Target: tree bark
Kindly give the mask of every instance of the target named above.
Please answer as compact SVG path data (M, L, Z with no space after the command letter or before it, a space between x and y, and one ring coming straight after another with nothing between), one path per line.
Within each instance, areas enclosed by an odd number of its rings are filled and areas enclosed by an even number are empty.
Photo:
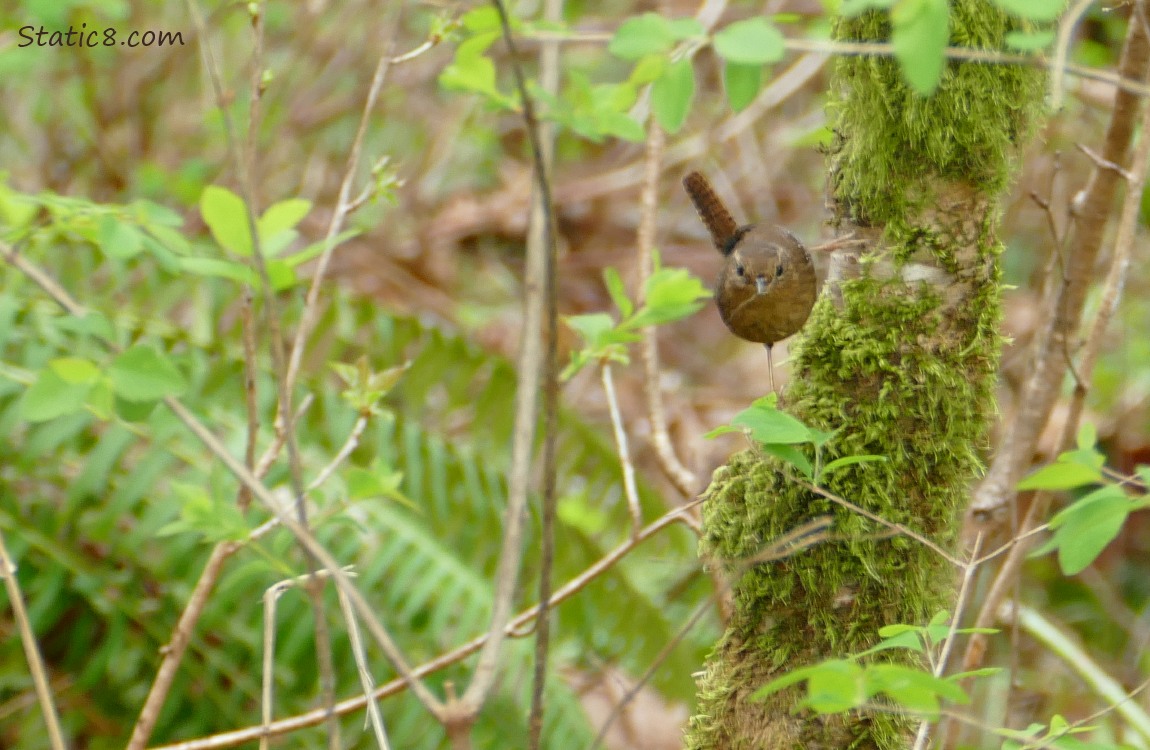
M836 252L830 278L803 333L791 346L794 375L784 408L809 425L826 430L841 428L822 460L851 455L883 455L887 461L853 465L828 477L826 489L892 522L903 524L948 549L954 546L961 509L986 454L1000 344L999 200L1040 111L1045 76L1035 68L949 61L936 94L920 98L903 82L894 59L844 56L835 63L828 115L837 138L829 154L829 197L836 226L870 241L866 249ZM732 580L735 610L700 679L697 710L688 727L688 748L897 748L909 743L911 723L891 713L873 711L824 716L793 712L799 688L784 690L760 703L749 696L767 681L800 667L864 650L878 641L877 629L893 623L923 623L952 604L955 572L940 554L805 490L779 462L750 451L738 455L716 473L706 494L701 554L710 564L723 566ZM958 0L951 5L951 44L999 50L1014 22L983 0ZM744 568L742 561L816 515L833 515L832 538L783 560ZM836 23L835 38L845 41L886 41L891 34L887 15L873 12Z

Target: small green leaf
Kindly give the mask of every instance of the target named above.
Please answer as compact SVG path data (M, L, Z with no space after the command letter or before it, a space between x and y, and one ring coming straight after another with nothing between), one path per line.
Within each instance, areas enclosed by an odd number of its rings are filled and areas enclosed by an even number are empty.
M166 396L179 396L187 389L186 380L170 360L153 347L141 344L132 347L115 358L110 366L109 371L114 391L119 398L132 402L145 402L158 400Z
M604 280L610 295L614 303L621 313L623 317L627 317L631 315L634 309L634 305L626 293L624 285L618 270L613 267L609 267L604 270Z
M710 298L712 295L699 278L683 268L658 268L648 279L645 285L645 304L650 307L674 306Z
M229 540L238 541L248 538L249 530L241 512L232 500L210 495L203 487L180 483L174 483L172 489L180 501L180 518L164 526L157 531L158 536L167 536L190 532L203 535L207 541L218 542Z
M93 414L102 420L110 420L114 413L114 395L109 379L103 378L94 383L86 399L86 404Z
M473 33L496 31L501 30L501 22L497 9L490 5L483 5L467 12L460 18L460 22L464 28Z
M258 222L258 230L261 242L261 249L266 256L273 256L279 253L299 235L293 229L306 217L312 206L311 202L303 199L291 199L278 202L269 207L260 218Z
M661 76L670 62L665 54L653 54L644 56L636 64L626 82L636 88L653 82Z
M890 12L893 27L891 41L903 75L918 94L925 96L932 94L940 82L945 62L945 50L949 37L949 7L946 0L898 0Z
M755 17L730 24L715 34L713 42L715 51L719 56L728 62L746 65L760 65L780 61L785 53L785 41L781 32L763 17Z
M600 345L609 331L613 330L615 323L614 319L607 313L592 313L588 314L563 317L564 322L581 337L586 345L593 348Z
M254 270L242 263L219 259L196 257L179 258L180 269L199 276L228 278L241 283L253 286L258 286L258 277Z
M22 398L20 407L23 418L30 422L43 422L83 410L88 393L92 387L92 383L74 383L66 381L50 366L41 371L37 379L25 392Z
M993 0L1000 8L1019 17L1034 21L1052 21L1058 19L1065 7L1065 0Z
M143 239L139 230L134 226L126 223L111 214L105 214L100 221L98 238L98 244L102 252L111 258L126 259L133 257L143 251Z
M1057 547L1059 563L1064 575L1075 575L1088 567L1117 535L1134 506L1119 487L1108 486L1091 493L1059 512L1050 520L1050 527L1055 530L1053 541Z
M673 134L678 132L685 122L695 91L695 83L693 66L691 59L684 59L670 64L664 73L652 84L652 109L659 124L668 132Z
M883 462L887 460L887 457L879 455L859 455L842 457L829 462L821 468L820 477L824 478L833 472L851 465L870 462Z
M106 342L113 342L116 337L116 332L110 321L100 312L90 311L82 317L66 316L59 318L56 324L58 328L87 336L92 336Z
M818 665L809 675L807 687L808 694L803 704L822 714L838 713L862 705L867 699L864 681L864 669L854 662L845 660L829 660Z
M51 360L49 365L56 374L67 383L76 384L92 384L100 378L100 371L96 364L86 359L75 357L68 357Z
M1042 467L1018 483L1017 490L1059 490L1074 489L1103 481L1102 474L1098 469L1078 463L1061 461Z
M746 108L756 97L761 87L762 75L762 66L754 64L750 65L728 62L724 67L724 85L729 105L733 111L738 112Z
M792 465L809 480L814 480L814 468L807 457L792 444L762 443L759 448L765 453L776 457Z
M229 189L212 185L207 187L201 195L200 206L201 213L213 236L221 247L237 255L248 256L252 254L251 236L247 223L247 212L243 200Z
M733 425L745 427L750 431L752 438L761 443L782 444L797 444L810 442L810 431L803 423L786 413L778 410L759 407L751 407L737 414L732 421Z
M1005 44L1009 48L1021 51L1033 51L1047 48L1054 42L1056 35L1052 29L1032 32L1012 31L1007 33L1005 37Z
M650 54L659 54L668 52L676 41L675 29L669 21L660 15L648 12L636 17L629 18L620 25L609 43L608 51L621 59L636 60Z

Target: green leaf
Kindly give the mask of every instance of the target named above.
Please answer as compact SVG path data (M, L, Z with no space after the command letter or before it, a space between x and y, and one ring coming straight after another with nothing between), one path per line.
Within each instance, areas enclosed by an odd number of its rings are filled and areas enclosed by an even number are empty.
M100 312L90 311L82 317L65 316L58 319L56 324L59 329L76 333L87 336L92 336L106 342L113 342L116 337L116 332L110 321Z
M241 283L253 286L258 286L259 280L255 271L245 264L237 262L219 259L196 257L179 258L180 269L199 276L228 278Z
M60 376L53 367L47 367L39 373L37 379L25 392L22 398L20 407L23 418L30 422L44 422L66 415L82 411L92 384L83 382L77 383L69 382Z
M1055 515L1050 522L1050 527L1055 530L1053 542L1057 548L1059 564L1065 575L1075 575L1090 565L1110 542L1116 538L1133 506L1120 487L1108 486L1092 492Z
M702 300L709 299L712 295L699 278L683 268L658 268L647 280L644 286L644 306L653 309L668 307L676 307Z
M810 431L803 423L786 413L775 409L770 409L759 406L752 406L736 415L732 421L733 425L748 428L753 439L761 443L776 444L797 444L810 442Z
M867 699L864 681L864 669L854 662L845 660L830 660L817 665L808 678L807 697L802 703L819 713L827 714L845 711L863 704Z
M135 226L125 223L112 214L105 214L100 220L98 236L98 244L102 252L111 258L126 259L133 257L143 251L143 238L140 232Z
M858 455L838 458L827 463L822 469L820 476L825 477L831 473L847 466L869 462L882 462L887 460L887 456L877 455Z
M623 317L627 317L631 315L634 309L633 303L627 295L624 285L618 270L613 267L607 267L603 273L606 286L613 301L616 306L620 311Z
M501 30L501 22L497 9L490 5L483 5L467 12L460 18L460 22L464 28L473 33L496 31Z
M608 313L592 313L582 315L564 316L563 321L582 338L586 346L595 348L601 345L609 332L615 328L615 320Z
M646 139L646 133L642 125L628 115L617 112L608 112L599 115L599 130L603 135L612 136L632 142L640 142Z
M1013 31L1008 32L1005 37L1005 44L1009 48L1021 51L1033 51L1047 48L1054 42L1056 35L1053 29L1033 32Z
M114 413L114 395L109 379L101 379L93 383L86 400L86 404L93 414L102 420L110 420Z
M933 93L940 81L945 63L945 50L949 37L949 8L946 0L898 0L891 11L893 49L903 74L914 90L924 97Z
M724 67L724 85L729 105L733 111L738 112L746 108L756 97L761 87L762 75L762 65L751 65L728 62Z
M665 72L652 84L652 109L659 124L668 132L673 134L678 132L685 122L695 91L694 72L691 59L684 59L670 64Z
M792 465L809 480L814 480L814 468L806 456L791 444L765 443L760 445L760 449L765 453L776 457Z
M653 82L662 75L670 61L665 54L654 54L644 56L636 64L626 82L634 87L642 86Z
M660 15L649 12L639 16L630 18L623 22L612 37L608 47L610 53L623 59L636 60L650 54L659 54L669 52L676 39L676 27Z
M204 220L218 244L225 249L237 255L248 256L252 254L251 236L247 223L247 212L243 200L229 189L212 185L207 187L201 195L200 210Z
M151 346L139 344L130 348L115 358L110 366L109 371L114 391L118 397L130 402L142 402L155 401L167 396L179 396L187 389L186 380L170 360Z
M273 256L279 253L299 235L293 228L306 217L312 206L311 202L303 199L290 199L275 203L267 209L258 221L258 230L261 242L261 249L266 256Z
M241 512L232 500L210 495L203 487L181 483L174 483L171 488L180 500L180 518L163 526L156 533L160 536L168 536L189 532L201 534L210 542L219 542L228 540L239 541L247 538L249 530Z
M51 369L65 382L73 384L90 384L96 382L100 376L100 371L96 364L86 359L76 357L57 358L49 362Z
M1018 483L1017 490L1063 490L1081 487L1102 481L1102 474L1098 469L1079 463L1059 460L1058 462L1042 467Z
M784 38L781 32L763 17L756 17L730 24L715 34L713 41L715 52L727 62L748 65L761 65L779 61L785 54Z
M1023 18L1034 21L1052 21L1057 19L1061 14L1065 6L1064 0L993 0L994 4L1006 11Z

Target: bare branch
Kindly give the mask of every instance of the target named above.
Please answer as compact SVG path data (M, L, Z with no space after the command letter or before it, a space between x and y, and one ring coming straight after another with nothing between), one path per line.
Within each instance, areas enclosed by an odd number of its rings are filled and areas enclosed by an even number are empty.
M46 726L51 748L55 750L66 750L67 746L60 723L58 713L49 683L47 670L42 658L36 638L24 604L23 596L16 577L17 569L9 554L2 532L0 530L0 577L3 577L5 587L31 674L37 698Z

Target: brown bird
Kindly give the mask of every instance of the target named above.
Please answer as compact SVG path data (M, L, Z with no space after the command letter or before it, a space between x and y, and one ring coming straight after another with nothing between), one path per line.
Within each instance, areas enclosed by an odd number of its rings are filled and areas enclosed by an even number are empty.
M771 225L754 225L738 226L706 178L700 172L692 172L684 178L683 183L716 247L727 258L718 276L715 298L722 320L731 332L743 339L764 344L767 350L771 388L774 392L772 348L775 343L796 333L806 323L817 296L817 284L811 256L801 242L785 229Z

